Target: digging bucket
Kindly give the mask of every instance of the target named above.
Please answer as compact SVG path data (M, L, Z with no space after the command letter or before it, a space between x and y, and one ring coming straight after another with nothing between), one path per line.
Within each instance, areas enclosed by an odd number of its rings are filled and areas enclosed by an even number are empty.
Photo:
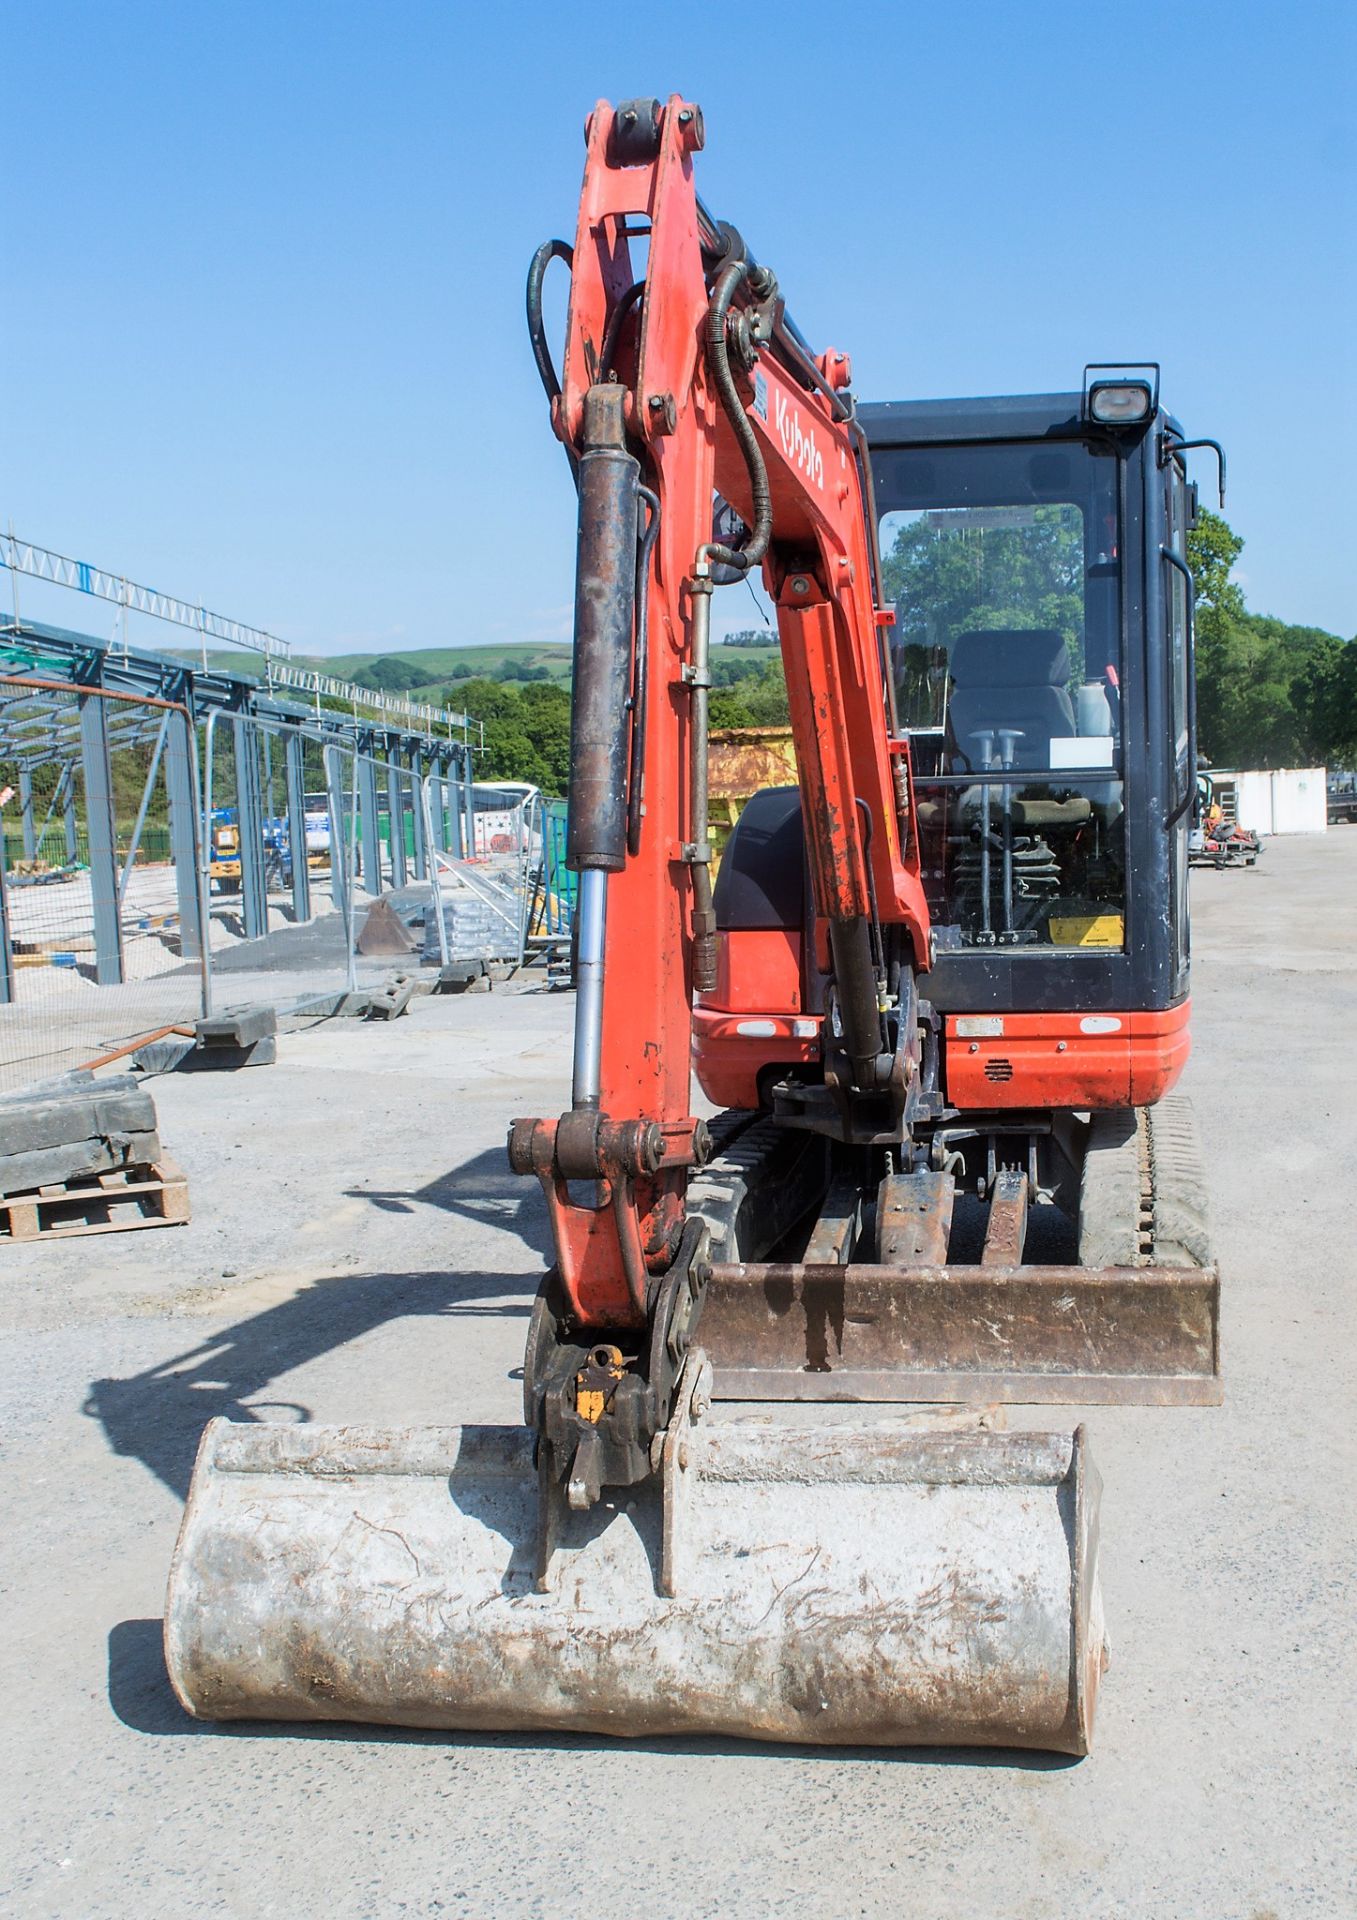
M214 1422L204 1432L171 1574L165 1625L166 1663L179 1700L196 1717L372 1722L434 1728L644 1736L707 1735L822 1744L1010 1746L1084 1754L1105 1654L1096 1566L1099 1481L1082 1433L932 1432L895 1424L802 1428L702 1422L670 1428L662 1475L577 1514L552 1498L543 1546L533 1434L508 1426L382 1430Z

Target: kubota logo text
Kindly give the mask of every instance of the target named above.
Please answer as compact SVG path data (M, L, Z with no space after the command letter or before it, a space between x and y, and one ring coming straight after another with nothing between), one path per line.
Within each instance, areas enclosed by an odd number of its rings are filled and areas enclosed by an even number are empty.
M816 442L814 430L803 431L798 412L795 407L790 407L779 393L775 396L774 425L789 460L815 485L822 490L824 485L824 460Z

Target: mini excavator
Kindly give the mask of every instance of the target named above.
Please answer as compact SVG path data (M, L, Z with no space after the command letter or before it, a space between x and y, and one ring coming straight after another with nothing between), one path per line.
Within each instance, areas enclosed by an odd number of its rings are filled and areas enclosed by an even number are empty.
M777 277L696 196L702 112L676 96L594 109L575 241L542 246L527 279L531 345L579 494L568 863L579 875L573 1084L568 1112L512 1123L510 1165L542 1183L556 1256L532 1311L524 1368L525 1425L395 1430L211 1423L203 1439L170 1583L165 1646L178 1695L194 1714L640 1734L708 1733L824 1743L951 1743L1087 1751L1106 1650L1097 1568L1099 1482L1084 1431L1009 1429L1005 1405L1207 1405L1219 1399L1218 1294L1189 1109L1173 1089L1188 1054L1187 834L1196 785L1187 448L1151 366L1087 367L1078 393L857 406L844 353L812 351L788 315ZM706 773L713 594L757 574L776 612L799 777L748 802L712 878ZM571 272L567 339L558 375L543 320L543 281L553 259ZM716 1402L833 1403L839 1411L752 1418Z

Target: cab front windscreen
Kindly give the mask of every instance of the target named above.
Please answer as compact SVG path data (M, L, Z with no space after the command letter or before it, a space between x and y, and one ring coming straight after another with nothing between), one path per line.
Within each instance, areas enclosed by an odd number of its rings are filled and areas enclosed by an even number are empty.
M878 451L873 458L885 599L895 610L891 660L900 726L911 739L926 885L940 950L1122 948L1125 940L1125 844L1123 820L1118 462L1114 453L1090 442L946 445Z

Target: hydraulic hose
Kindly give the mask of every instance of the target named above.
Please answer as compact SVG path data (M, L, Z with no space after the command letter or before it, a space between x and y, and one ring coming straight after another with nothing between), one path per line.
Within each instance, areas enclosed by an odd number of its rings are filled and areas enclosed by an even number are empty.
M806 390L818 390L827 401L834 416L846 426L856 450L865 503L874 591L879 598L883 591L879 537L869 450L851 395L832 386L817 363L812 349L785 307L776 311L770 348L777 359ZM707 271L720 274L730 260L742 259L750 273L761 269L736 228L715 218L698 199L699 234ZM878 652L891 735L900 733L893 676L890 670L884 633L878 630Z
M717 948L713 890L711 881L708 797L709 688L710 684L709 657L711 602L713 587L710 577L700 576L692 581L691 660L688 676L692 699L690 780L691 790L692 843L689 855L692 873L693 990L700 992L712 992L717 984Z
M877 970L879 988L885 992L887 972L875 877L872 860L873 822L870 806L864 798L856 795L856 807L860 810L863 823L863 859L870 909L873 956Z
M533 254L528 271L525 293L526 313L531 346L538 371L549 400L554 400L562 393L561 383L554 367L546 337L543 313L542 290L547 267L553 259L560 259L573 270L573 249L562 240L552 239L543 243Z
M708 308L706 335L708 359L720 400L748 469L754 508L754 524L749 542L739 550L712 541L702 547L699 557L746 572L764 559L772 532L772 502L765 464L730 367L725 325L735 293L750 273L750 261L738 258L722 270Z
M542 292L546 270L553 259L559 259L573 270L573 248L560 239L551 239L541 244L532 257L528 272L525 291L526 316L533 357L547 397L552 404L561 396L561 383L552 360L544 323ZM573 475L578 485L578 457L567 443L565 450Z
M617 302L608 321L599 357L597 382L605 382L609 377L622 325L632 308L644 293L645 281L637 281L632 284Z
M706 328L707 360L721 401L749 473L755 520L748 543L738 550L715 541L704 543L696 554L691 589L690 665L686 673L691 693L691 842L686 856L692 869L693 989L702 992L715 989L717 976L717 943L710 860L707 775L710 612L713 587L711 563L724 564L745 575L765 557L772 531L772 503L765 464L730 368L725 326L735 293L751 272L750 262L741 256L721 267L708 309Z

